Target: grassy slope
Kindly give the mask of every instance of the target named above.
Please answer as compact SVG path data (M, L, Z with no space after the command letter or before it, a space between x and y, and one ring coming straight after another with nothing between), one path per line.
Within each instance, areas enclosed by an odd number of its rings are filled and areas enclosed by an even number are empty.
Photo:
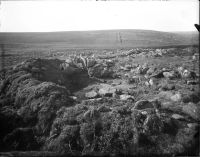
M85 31L63 32L39 33L0 33L0 44L14 44L33 45L41 47L46 47L54 45L55 47L72 48L107 48L130 47L145 47L166 46L179 45L183 45L198 44L198 34L194 32L187 32L181 33L179 32L175 33L175 32L171 33L155 31L145 30L106 30L104 31ZM121 36L122 44L120 41L120 35Z

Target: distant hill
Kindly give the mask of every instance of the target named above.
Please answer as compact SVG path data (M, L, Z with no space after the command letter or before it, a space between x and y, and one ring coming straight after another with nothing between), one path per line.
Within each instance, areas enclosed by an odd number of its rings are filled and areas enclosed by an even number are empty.
M24 44L51 45L63 45L67 48L102 48L135 47L159 47L163 46L186 45L198 45L198 32L165 32L146 30L102 30L100 31L79 31L59 32L55 32L33 33L0 33L0 44Z

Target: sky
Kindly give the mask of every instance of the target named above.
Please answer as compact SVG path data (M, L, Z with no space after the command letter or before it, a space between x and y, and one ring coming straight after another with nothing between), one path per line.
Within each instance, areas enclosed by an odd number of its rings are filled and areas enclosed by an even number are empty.
M196 31L194 25L195 23L199 24L199 4L198 0L185 0L157 1L96 1L66 1L62 0L56 1L46 1L1 1L0 12L0 32L41 32L64 31L98 30L117 29L139 29L163 31L167 32L178 31Z

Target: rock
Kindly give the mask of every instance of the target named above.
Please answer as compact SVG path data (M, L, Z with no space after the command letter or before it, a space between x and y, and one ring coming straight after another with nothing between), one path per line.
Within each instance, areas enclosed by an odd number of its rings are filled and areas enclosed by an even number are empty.
M103 87L99 89L98 93L99 93L100 96L112 97L116 92L116 89L109 85L103 85Z
M146 73L146 74L150 75L154 73L155 69L155 68L152 67L148 69Z
M140 100L136 102L133 108L134 109L141 110L149 108L154 108L153 104L147 100Z
M114 81L110 84L113 86L119 85L123 82L120 80L112 80Z
M110 67L114 66L115 62L114 61L109 59L109 60L106 61L106 65L109 67Z
M159 98L162 98L176 102L177 102L181 101L182 97L180 93L173 94L171 91L161 91L158 95Z
M139 65L135 70L136 75L137 74L141 74L142 72L142 67Z
M120 95L120 100L133 100L134 102L134 97L130 95L122 94L124 95Z
M199 104L195 104L190 102L191 103L187 103L189 104L183 106L182 111L186 114L187 114L194 119L198 121L200 120L200 108Z
M172 118L177 119L184 119L184 117L178 114L174 114L173 113Z
M132 66L128 64L126 64L125 67L125 69L130 70L131 70Z
M70 96L68 97L74 100L77 100L77 97L75 96Z
M89 75L94 77L101 78L112 78L114 73L113 69L102 64L99 63L95 65L94 66L89 68L88 71Z
M150 77L155 78L163 78L164 76L163 75L163 71L159 71L155 73L150 76Z
M171 100L175 102L181 101L182 97L180 93L178 93L170 97Z
M198 126L198 124L196 123L189 123L186 125L190 128L194 128Z
M170 90L174 90L175 89L175 85L166 83L164 84L159 85L161 86L160 89L161 90L165 91Z
M130 77L128 80L128 82L129 84L134 83L140 83L141 81L141 77L139 76L132 76L134 77Z
M199 84L199 81L189 80L187 82L188 85L195 85Z
M171 72L163 72L163 75L165 78L172 79L176 76L175 75L173 71Z
M147 72L149 68L147 67L142 67L142 70L141 68L139 74L145 75Z
M188 78L192 75L191 74L189 70L184 70L182 74L182 77L187 78Z
M83 102L87 102L85 103L90 102L98 102L102 100L102 98L95 98L93 99L89 99L81 101Z
M146 86L150 86L151 85L147 80L145 83Z
M85 97L90 98L96 98L98 95L98 93L94 91L91 91L85 94Z
M151 86L155 86L158 85L159 81L157 78L150 78L149 83Z
M165 109L170 110L174 112L178 112L176 113L182 112L182 106L178 104L180 103L178 102L174 102L168 101L166 102L162 102L161 105L161 109Z
M71 64L66 63L62 63L61 65L60 63L60 69L64 71L69 74L73 73L77 71L77 68L70 65Z
M178 67L178 69L177 69L180 75L182 75L182 74L184 70L184 68L182 67Z

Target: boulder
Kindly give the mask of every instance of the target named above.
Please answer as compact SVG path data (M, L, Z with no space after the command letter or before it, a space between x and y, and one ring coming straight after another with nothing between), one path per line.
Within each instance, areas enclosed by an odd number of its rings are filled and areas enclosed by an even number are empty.
M88 71L89 75L94 77L101 78L112 78L114 73L113 69L110 67L106 67L108 66L98 63L100 64L96 64L95 66L89 68Z
M177 114L173 114L172 117L173 118L179 120L179 119L183 119L185 118L181 115Z
M91 91L85 94L85 97L90 98L88 99L92 98L96 98L98 95L98 93L93 90L94 91Z
M176 93L174 94L173 92L169 91L162 91L158 94L158 98L160 98L168 100L175 102L178 102L182 100L182 95L180 93Z
M200 108L199 104L195 104L190 102L191 103L187 103L189 104L183 106L182 111L186 114L193 118L194 119L198 121L200 121Z
M133 100L134 102L134 97L130 95L125 94L121 94L123 95L120 95L120 100L124 100L122 101L127 100Z
M134 83L140 83L141 81L141 77L139 76L133 76L128 78L128 82L129 84Z
M146 74L150 75L154 73L155 69L156 68L152 67L148 69L146 73Z
M180 93L177 93L173 95L169 98L173 101L176 102L183 100L182 99L182 97Z
M102 84L102 88L100 88L98 92L100 96L103 96L110 97L114 96L115 92L116 94L116 89L113 87L109 85L105 85L107 84L103 85Z
M163 72L163 75L165 78L172 79L175 77L175 73L172 71L170 72Z

